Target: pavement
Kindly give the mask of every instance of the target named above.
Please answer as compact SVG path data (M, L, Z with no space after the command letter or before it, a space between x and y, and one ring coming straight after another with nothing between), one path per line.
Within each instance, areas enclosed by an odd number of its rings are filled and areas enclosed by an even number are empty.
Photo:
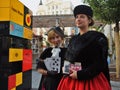
M41 78L41 74L37 72L36 68L36 64L35 62L32 66L32 90L38 90L38 89L40 82Z
M112 90L120 90L120 80L119 82L117 81L118 82L112 81L111 82Z
M36 66L34 65L33 64L32 77L32 90L38 90L38 89L40 82L41 78L41 74L36 71L34 67ZM112 90L120 90L120 81L114 82L116 81L111 81Z
M38 89L40 82L41 78L41 74L36 71L37 70L32 70L32 90L38 90Z

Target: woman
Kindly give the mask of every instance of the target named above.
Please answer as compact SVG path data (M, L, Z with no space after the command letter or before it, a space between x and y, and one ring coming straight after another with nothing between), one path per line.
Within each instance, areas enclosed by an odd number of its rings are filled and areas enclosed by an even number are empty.
M91 7L90 7L86 5L79 5L74 8L75 25L81 30L79 30L79 34L75 36L71 39L67 48L66 55L66 60L73 64L77 63L76 62L81 64L81 68L76 70L76 69L70 67L70 72L68 76L63 77L57 89L58 90L111 90L110 83L110 79L108 66L107 61L108 49L108 45L107 38L102 33L95 31L88 31L90 25L91 27L94 23L93 18L92 20L93 15L93 11L92 11Z
M63 64L64 57L66 49L66 48L63 47L63 44L64 34L60 27L54 27L49 30L47 36L48 34L48 40L52 46L44 50L40 56L40 60L37 66L38 73L39 71L42 75L42 81L40 85L41 87L40 86L39 90L57 90L57 87L62 77L61 68Z

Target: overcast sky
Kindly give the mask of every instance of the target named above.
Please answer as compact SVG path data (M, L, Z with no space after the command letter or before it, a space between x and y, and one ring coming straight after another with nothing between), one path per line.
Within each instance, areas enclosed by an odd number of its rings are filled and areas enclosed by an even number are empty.
M40 0L18 0L21 1L23 4L24 2L25 7L26 5L31 11L32 9L34 16L36 12L40 2ZM83 0L69 0L72 2L73 6L75 6L82 3L80 2ZM43 4L45 1L46 0L42 0Z

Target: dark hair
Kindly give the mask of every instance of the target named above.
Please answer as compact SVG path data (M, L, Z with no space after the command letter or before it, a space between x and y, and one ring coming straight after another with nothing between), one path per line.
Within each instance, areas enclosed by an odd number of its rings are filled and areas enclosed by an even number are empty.
M93 17L87 16L90 21L91 19L91 24L90 22L89 26L93 26L94 24L94 20L91 18Z

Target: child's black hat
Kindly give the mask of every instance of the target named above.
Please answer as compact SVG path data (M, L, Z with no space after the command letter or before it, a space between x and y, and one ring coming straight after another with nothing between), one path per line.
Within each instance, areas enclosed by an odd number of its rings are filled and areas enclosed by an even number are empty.
M52 27L48 32L48 33L53 30L56 32L54 33L56 33L62 37L63 39L65 36L63 30L58 26L56 27Z

